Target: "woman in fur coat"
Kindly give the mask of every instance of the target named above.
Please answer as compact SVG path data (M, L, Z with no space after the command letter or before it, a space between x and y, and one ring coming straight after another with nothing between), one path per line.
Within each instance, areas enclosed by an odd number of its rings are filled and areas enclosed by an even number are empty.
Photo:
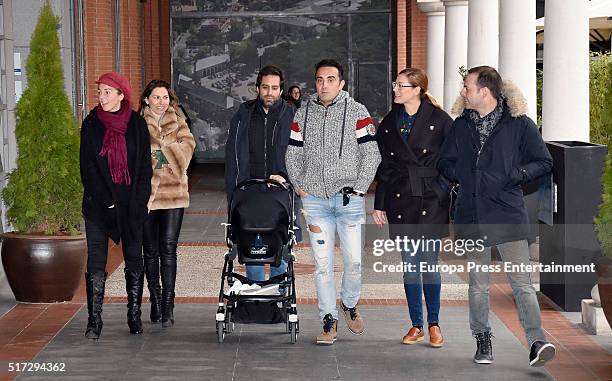
M150 137L153 175L151 181L151 194L148 204L149 214L144 226L143 249L145 273L150 294L151 309L150 316L152 322L157 323L161 322L164 328L174 325L174 317L173 313L177 264L177 247L184 211L189 204L187 169L195 147L195 141L183 117L179 113L178 98L167 82L162 80L153 80L146 87L141 97L140 112L147 124ZM161 273L161 287L159 281Z

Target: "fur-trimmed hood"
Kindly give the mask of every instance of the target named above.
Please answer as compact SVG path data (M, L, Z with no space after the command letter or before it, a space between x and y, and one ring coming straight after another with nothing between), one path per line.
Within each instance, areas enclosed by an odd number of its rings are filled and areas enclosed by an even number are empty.
M511 81L504 81L501 96L505 99L507 107L511 116L516 118L527 114L528 109L527 102L521 90ZM465 109L465 101L460 95L455 102L451 110L451 115L457 117L462 115Z

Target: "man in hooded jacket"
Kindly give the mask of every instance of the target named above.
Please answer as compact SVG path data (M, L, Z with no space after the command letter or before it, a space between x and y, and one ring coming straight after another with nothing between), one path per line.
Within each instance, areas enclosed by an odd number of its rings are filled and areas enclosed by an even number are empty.
M529 264L528 233L528 217L521 186L529 181L549 172L552 167L552 159L535 124L526 114L526 102L520 91L509 82L504 83L496 70L488 66L480 66L469 69L459 98L453 109L453 114L460 115L454 122L449 135L442 147L437 167L446 178L459 184L459 192L455 207L455 229L459 238L481 240L484 250L468 252L468 263L473 265L469 272L469 287L470 327L478 343L474 361L480 364L489 364L493 362L491 336L491 328L488 320L491 247L496 246L503 261L513 265ZM555 356L555 346L546 341L541 325L539 303L528 272L507 272L520 318L530 348L530 366L542 366Z

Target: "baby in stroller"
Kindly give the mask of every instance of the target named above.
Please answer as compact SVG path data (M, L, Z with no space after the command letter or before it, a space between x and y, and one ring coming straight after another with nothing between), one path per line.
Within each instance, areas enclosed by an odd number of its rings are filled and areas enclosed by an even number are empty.
M299 330L295 288L293 247L295 243L295 216L294 193L292 185L269 179L251 179L238 184L233 191L228 210L228 221L226 225L226 242L229 250L226 254L223 268L216 321L219 342L223 342L226 333L232 333L234 323L279 324L286 323L286 332L291 334L291 342L295 344ZM283 273L271 276L268 280L254 280L233 271L235 258L241 265L269 265L278 267L283 259L287 264L287 270ZM280 292L252 292L260 287L262 289L279 288ZM243 292L245 287L235 287L240 284L246 285L250 292ZM225 289L226 283L230 288L226 294Z

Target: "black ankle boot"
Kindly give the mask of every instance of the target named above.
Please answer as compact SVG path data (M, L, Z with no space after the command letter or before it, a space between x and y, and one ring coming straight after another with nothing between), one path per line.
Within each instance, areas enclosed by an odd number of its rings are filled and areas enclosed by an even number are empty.
M159 258L145 258L144 264L145 266L145 273L150 296L149 298L151 307L150 308L150 318L152 323L159 323L162 321L161 304L161 287L159 281L160 276L159 273Z
M162 327L171 327L175 322L173 313L175 293L176 267L176 258L169 258L171 259L162 260L161 267L162 289Z
M162 327L166 328L174 325L174 317L173 313L175 292L170 292L166 293L164 289L162 300Z
M87 338L96 340L99 339L103 325L101 317L105 288L105 281L107 276L107 272L88 273L85 273L88 314L88 321L85 335Z
M129 270L124 268L126 283L126 288L128 300L127 307L128 308L127 315L127 321L131 334L142 334L143 332L141 317L141 306L144 278L144 272L141 270Z

